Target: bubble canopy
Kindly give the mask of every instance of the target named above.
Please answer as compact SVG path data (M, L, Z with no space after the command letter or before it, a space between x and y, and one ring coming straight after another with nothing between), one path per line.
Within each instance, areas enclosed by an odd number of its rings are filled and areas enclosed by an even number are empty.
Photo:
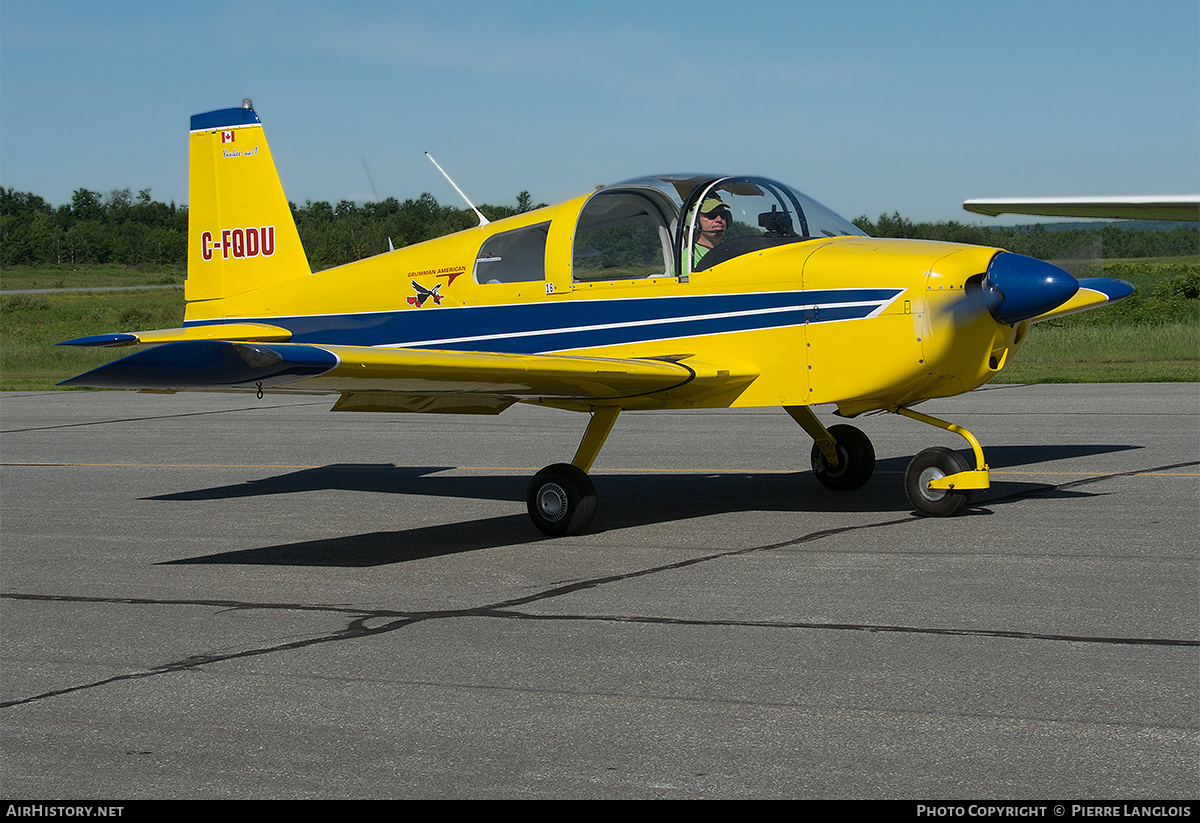
M847 220L795 188L768 178L749 176L736 177L701 174L678 174L635 178L598 189L592 196L599 202L615 202L614 197L639 194L653 202L665 228L671 234L685 269L699 271L740 255L764 248L813 239L846 236L865 236L863 232ZM714 226L709 224L709 217L720 219Z

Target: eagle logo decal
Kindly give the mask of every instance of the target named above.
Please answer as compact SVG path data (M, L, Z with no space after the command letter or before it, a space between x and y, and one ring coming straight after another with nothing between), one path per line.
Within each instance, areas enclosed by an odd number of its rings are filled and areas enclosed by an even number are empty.
M443 298L439 291L442 284L435 285L432 289L427 289L414 280L410 283L416 291L416 295L407 297L407 302L419 308L423 306L429 299L433 299L434 305L440 306Z

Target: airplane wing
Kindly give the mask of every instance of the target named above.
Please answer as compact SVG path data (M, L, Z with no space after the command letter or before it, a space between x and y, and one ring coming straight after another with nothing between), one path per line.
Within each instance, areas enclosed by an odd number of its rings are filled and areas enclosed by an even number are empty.
M1200 195L1177 196L1115 197L984 199L972 199L964 202L964 210L994 216L1007 213L1067 217L1088 217L1118 219L1135 219L1200 222Z
M683 355L651 359L624 359L290 343L259 343L196 339L167 343L112 362L59 384L65 386L135 389L164 392L262 390L304 393L335 393L343 395L333 410L497 413L518 400L582 409L594 405L645 406L638 398L670 391L672 399L738 392L757 377L756 369L712 366Z

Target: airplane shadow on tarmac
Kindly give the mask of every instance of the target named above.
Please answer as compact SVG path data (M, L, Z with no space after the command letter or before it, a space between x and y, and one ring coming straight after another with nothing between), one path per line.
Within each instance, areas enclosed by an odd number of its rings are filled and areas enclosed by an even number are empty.
M598 499L597 514L588 534L736 512L846 512L913 513L903 490L903 475L910 457L879 459L872 481L856 492L831 492L819 484L810 470L797 472L593 473ZM257 548L240 549L172 561L166 564L209 564L368 567L505 546L530 544L551 539L538 532L524 512L454 523L364 533ZM399 467L389 464L335 464L237 484L154 496L147 500L179 502L229 499L328 490L523 502L529 478L524 475L441 475L454 467ZM1031 446L991 446L986 453L992 470L1141 448L1127 445ZM1090 492L1059 488L1053 484L1000 479L993 476L991 489L977 497L970 509L959 517L991 515L991 507L1034 496L1093 496Z

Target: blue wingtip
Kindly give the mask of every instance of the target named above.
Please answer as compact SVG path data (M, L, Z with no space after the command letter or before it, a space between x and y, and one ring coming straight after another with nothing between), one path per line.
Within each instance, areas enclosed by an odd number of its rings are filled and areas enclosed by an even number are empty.
M119 346L135 344L139 341L137 335L128 333L109 333L105 334L87 336L61 342L55 345L69 346L92 347Z

